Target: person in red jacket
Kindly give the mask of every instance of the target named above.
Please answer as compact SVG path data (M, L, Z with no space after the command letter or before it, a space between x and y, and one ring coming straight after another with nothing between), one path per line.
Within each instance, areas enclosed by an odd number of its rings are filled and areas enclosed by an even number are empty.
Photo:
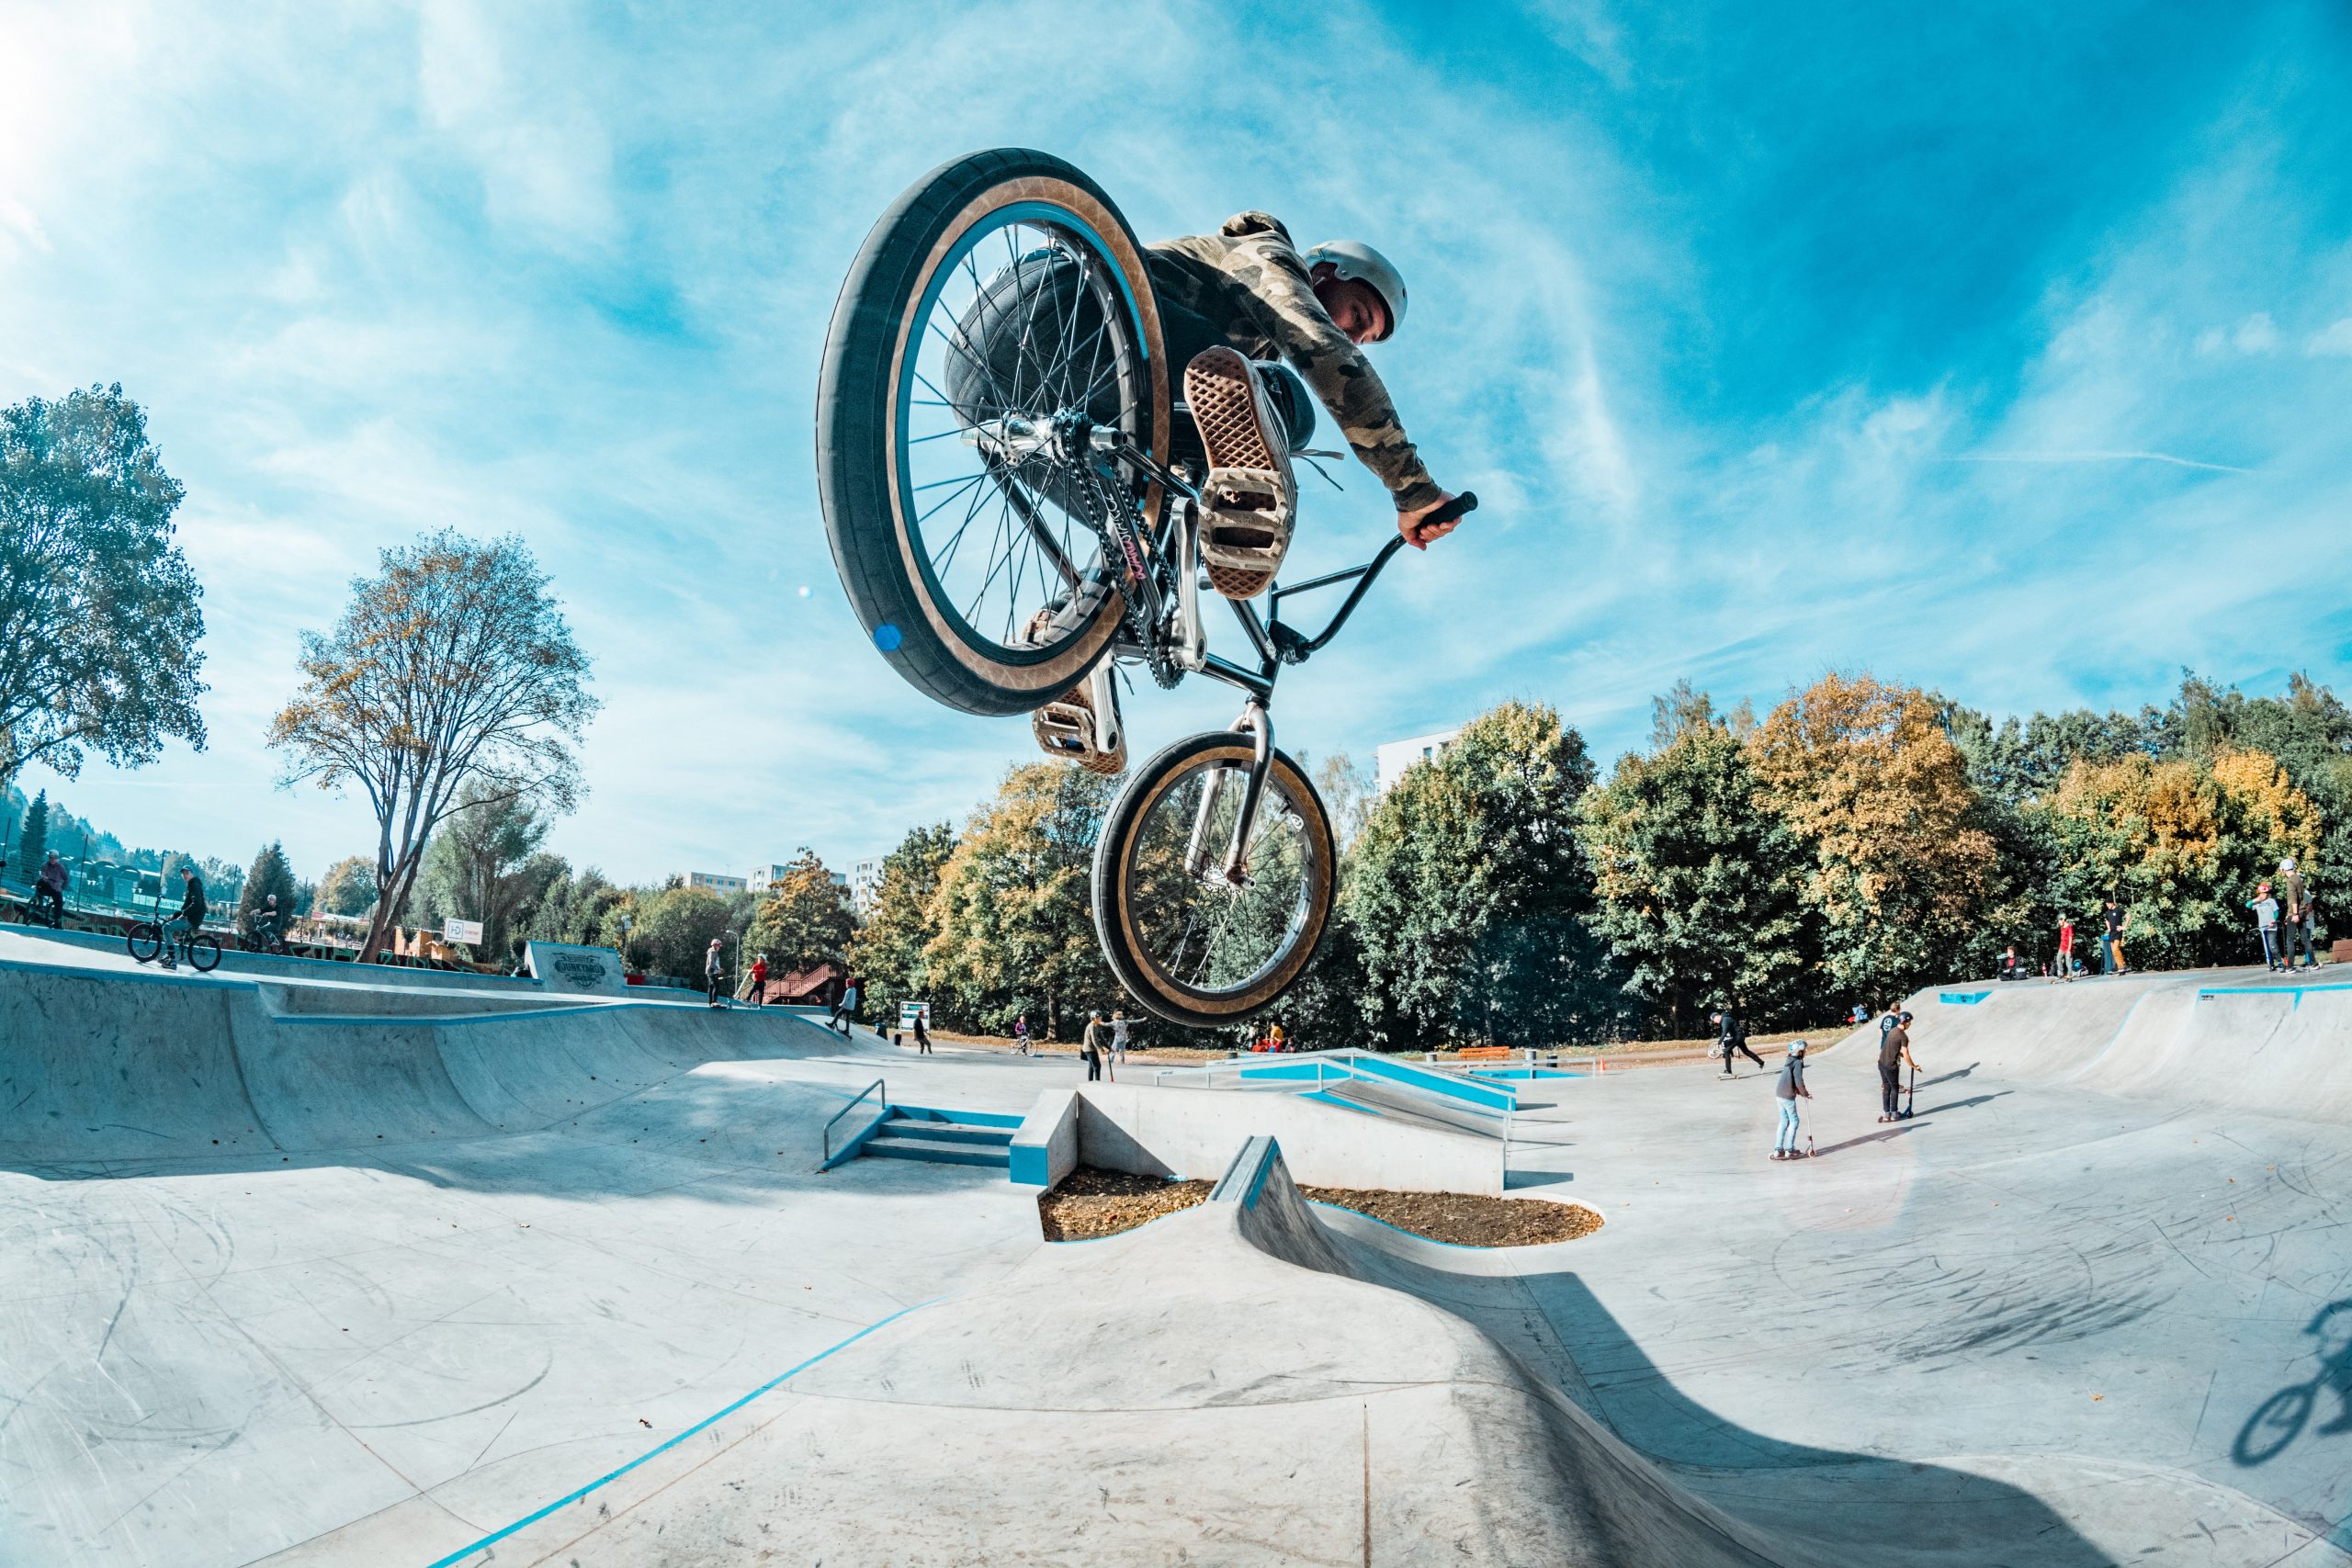
M764 990L768 976L767 967L764 955L755 956L752 968L752 982L751 999L753 1007L764 1007Z

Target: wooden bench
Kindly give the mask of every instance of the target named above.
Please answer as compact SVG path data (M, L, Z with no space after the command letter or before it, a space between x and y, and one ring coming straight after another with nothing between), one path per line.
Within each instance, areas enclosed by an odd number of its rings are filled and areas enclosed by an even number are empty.
M1510 1060L1514 1054L1511 1048L1497 1046L1462 1048L1455 1053L1457 1058L1463 1060L1484 1061Z

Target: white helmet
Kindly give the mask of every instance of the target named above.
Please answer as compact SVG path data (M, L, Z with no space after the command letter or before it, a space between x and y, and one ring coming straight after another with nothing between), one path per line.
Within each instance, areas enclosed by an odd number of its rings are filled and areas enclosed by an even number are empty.
M1363 280L1379 294L1387 309L1389 332L1383 336L1393 336L1406 315L1408 293L1400 270L1377 250L1359 241L1344 240L1321 243L1308 251L1304 258L1311 273L1316 265L1330 263L1338 278Z
M1787 1048L1788 1054L1792 1056L1800 1056L1805 1055L1807 1051L1807 1043L1803 1038L1792 1042Z
M2282 872L2289 872L2294 870L2295 863L2293 857L2290 856L2280 859L2278 869Z

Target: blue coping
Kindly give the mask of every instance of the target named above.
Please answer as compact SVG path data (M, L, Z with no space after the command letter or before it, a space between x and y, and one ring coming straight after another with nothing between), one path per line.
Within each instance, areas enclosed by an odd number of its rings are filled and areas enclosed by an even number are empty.
M2199 1001L2222 997L2286 994L2295 998L2290 1010L2298 1010L2306 993L2328 994L2352 992L2352 983L2331 984L2242 986L2238 987L2205 987L2199 989L2196 997Z
M946 1298L943 1297L900 1309L871 1324L802 1361L644 1453L583 1486L429 1564L427 1568L456 1568L457 1564L593 1493L712 1426L824 1359L901 1317Z
M1971 991L1948 991L1939 993L1938 1001L1945 1005L1973 1005L1980 1003L1988 998L1993 993L1988 989Z
M1516 1091L1503 1084L1473 1083L1467 1079L1424 1067L1412 1066L1365 1056L1351 1058L1356 1067L1367 1075L1421 1090L1460 1100L1488 1111L1510 1111L1516 1109Z
M1360 1113L1379 1116L1385 1113L1374 1108L1360 1104L1321 1089L1317 1089L1304 1092L1298 1097L1331 1104Z

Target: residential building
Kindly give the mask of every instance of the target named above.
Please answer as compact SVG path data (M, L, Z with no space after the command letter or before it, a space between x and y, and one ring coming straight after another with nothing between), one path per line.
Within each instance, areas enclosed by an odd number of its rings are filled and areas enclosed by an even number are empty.
M853 909L861 920L869 916L878 899L882 880L882 862L876 858L854 863L849 882Z
M1445 730L1381 744L1375 748L1377 790L1384 794L1396 783L1409 767L1417 762L1434 759L1462 732L1462 725Z
M686 886L699 888L723 895L746 890L747 883L744 877L700 872L689 872L686 876Z
M750 874L748 880L749 890L756 894L764 894L789 873L790 865L781 863L772 863L754 868Z

